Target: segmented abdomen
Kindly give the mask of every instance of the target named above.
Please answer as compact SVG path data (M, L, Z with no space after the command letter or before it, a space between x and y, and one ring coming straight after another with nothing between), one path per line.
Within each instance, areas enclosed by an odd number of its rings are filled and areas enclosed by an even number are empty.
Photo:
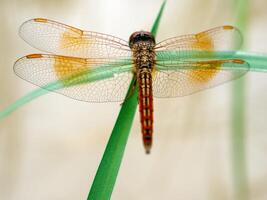
M153 103L152 82L152 76L151 71L147 68L143 68L139 70L137 74L139 90L139 110L140 114L141 126L142 133L144 146L146 150L146 153L149 153L152 145L153 124Z

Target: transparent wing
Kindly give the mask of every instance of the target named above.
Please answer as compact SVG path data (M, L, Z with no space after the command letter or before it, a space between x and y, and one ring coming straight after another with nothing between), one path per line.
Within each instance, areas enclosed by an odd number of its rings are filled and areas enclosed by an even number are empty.
M233 52L237 50L241 47L242 43L242 36L239 30L232 26L220 26L222 27L217 27L197 34L193 34L176 37L164 40L156 45L155 48L157 57L157 61L161 61L160 65L164 65L164 61L175 60L188 59L192 59L196 58L199 59L202 57L198 57L205 55L209 57L213 56L218 51L228 51Z
M244 75L249 69L249 64L242 60L236 59L231 60L213 60L209 61L189 62L177 61L176 64L173 60L168 66L164 65L164 66L157 65L154 75L153 84L153 92L155 97L172 97L185 96L209 88L216 86L221 84L238 78Z
M21 26L19 33L22 38L29 44L34 47L42 51L43 51L60 55L79 57L86 58L98 58L102 57L106 58L121 57L127 57L131 56L131 52L127 41L123 40L119 38L104 34L94 32L84 31L61 23L46 19L38 18L24 22Z
M172 38L162 41L155 46L156 56L156 70L155 70L153 83L154 87L154 97L174 97L187 95L209 88L219 85L226 82L240 77L246 73L249 69L249 64L242 60L236 59L232 59L235 51L241 47L242 41L242 36L239 30L232 26L221 26L196 34L186 35ZM224 60L218 60L217 56L217 52L228 52Z
M57 89L56 92L77 100L92 102L106 102L123 101L132 78L132 61L129 59L88 59L53 55L39 54L33 54L22 58L17 61L14 66L14 71L19 77L45 89L52 90Z

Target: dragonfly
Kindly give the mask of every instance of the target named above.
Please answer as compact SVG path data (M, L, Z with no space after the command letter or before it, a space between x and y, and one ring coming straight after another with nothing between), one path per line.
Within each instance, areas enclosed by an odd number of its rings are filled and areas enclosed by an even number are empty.
M31 54L17 60L14 65L14 72L21 78L46 90L48 84L54 82L62 83L63 87L54 91L77 100L89 102L124 102L129 97L127 93L130 83L134 80L133 90L138 90L138 99L143 143L146 153L150 152L152 146L153 130L153 98L168 98L185 96L242 77L249 69L249 65L245 60L234 58L217 59L215 55L217 51L229 51L234 53L242 46L242 35L238 29L229 25L221 26L202 32L169 38L157 43L153 34L147 31L138 31L131 34L128 41L106 34L83 30L51 20L40 18L36 18L24 22L19 29L20 36L29 44L37 49L46 52L45 54Z

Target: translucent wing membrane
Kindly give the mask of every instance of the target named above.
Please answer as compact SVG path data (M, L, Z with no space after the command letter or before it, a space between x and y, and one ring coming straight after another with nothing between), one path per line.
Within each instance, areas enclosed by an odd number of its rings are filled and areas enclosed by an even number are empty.
M171 64L162 66L158 65L155 72L153 82L154 97L172 97L185 96L209 88L219 85L228 81L236 79L240 77L246 73L249 69L249 64L242 60L236 59L231 60L221 60L203 61L195 62L171 61Z
M88 59L72 57L40 54L32 54L20 59L15 63L14 68L15 73L20 77L34 84L43 88L48 89L47 85L51 84L61 84L61 88L55 91L71 98L83 101L94 102L104 102L123 101L132 78L132 61L128 59Z
M38 18L25 22L20 29L20 34L22 38L34 47L44 51L66 56L38 54L29 55L18 60L15 64L14 69L16 74L22 78L34 84L47 89L51 89L47 86L51 84L59 85L57 92L72 98L83 101L98 102L123 101L127 91L133 75L132 62L132 54L127 41L111 36L99 33L85 31L53 21L45 19ZM242 60L231 58L231 55L242 45L242 38L239 30L231 26L221 26L201 33L171 38L163 41L157 44L154 49L156 54L155 69L153 75L153 92L155 97L171 97L184 96L238 78L246 73L249 69L249 64ZM216 58L216 52L220 51L230 51L222 61Z
M119 38L104 34L100 33L85 31L66 25L47 19L38 18L27 21L21 25L19 33L22 38L28 43L32 46L42 51L48 52L60 55L79 57L85 58L89 57L93 58L97 58L101 57L105 58L124 57L131 57L131 52L128 46L128 42Z
M239 30L231 26L221 26L210 30L194 34L171 38L158 43L155 47L156 53L156 68L153 82L154 96L157 97L175 97L188 95L205 89L210 88L231 80L238 78L246 73L249 69L249 64L242 60L236 59L231 59L231 55L242 46L242 37ZM222 52L225 51L229 52L224 60L219 60L216 58L217 52Z
M155 48L157 57L157 60L161 61L168 60L173 59L171 60L191 59L195 59L193 58L200 59L201 54L204 58L206 57L210 57L217 53L215 51L233 51L237 50L241 47L242 41L242 36L240 32L237 28L230 26L223 26L215 28L202 32L196 34L187 35L171 38L163 41L157 44ZM163 65L163 63L160 64Z

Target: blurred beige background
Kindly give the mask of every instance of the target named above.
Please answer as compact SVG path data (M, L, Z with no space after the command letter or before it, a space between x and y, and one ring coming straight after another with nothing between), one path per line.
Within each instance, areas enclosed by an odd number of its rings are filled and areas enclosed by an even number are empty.
M154 145L150 156L145 155L140 134L139 114L137 112L124 157L112 198L116 200L160 200L164 199L185 200L234 200L231 139L230 124L232 82L185 98L155 100L155 128ZM50 199L57 200L86 199L90 187L120 107L119 103L94 104L76 101L54 93L50 93L24 106L0 122L0 200ZM75 0L0 0L0 110L37 87L15 76L12 68L15 60L27 54L40 52L25 43L17 34L20 24L29 19L37 17L48 18L81 28L109 34L127 39L132 32L139 30L149 30L152 25L162 1L158 0L111 0ZM250 199L257 200L267 200L267 126L266 122L267 104L267 74L249 73L246 77L247 138L246 142L247 152L247 165ZM197 32L217 26L234 23L235 13L232 0L168 0L157 37L158 41L173 36ZM267 52L267 0L251 0L249 29L247 33L247 51Z

